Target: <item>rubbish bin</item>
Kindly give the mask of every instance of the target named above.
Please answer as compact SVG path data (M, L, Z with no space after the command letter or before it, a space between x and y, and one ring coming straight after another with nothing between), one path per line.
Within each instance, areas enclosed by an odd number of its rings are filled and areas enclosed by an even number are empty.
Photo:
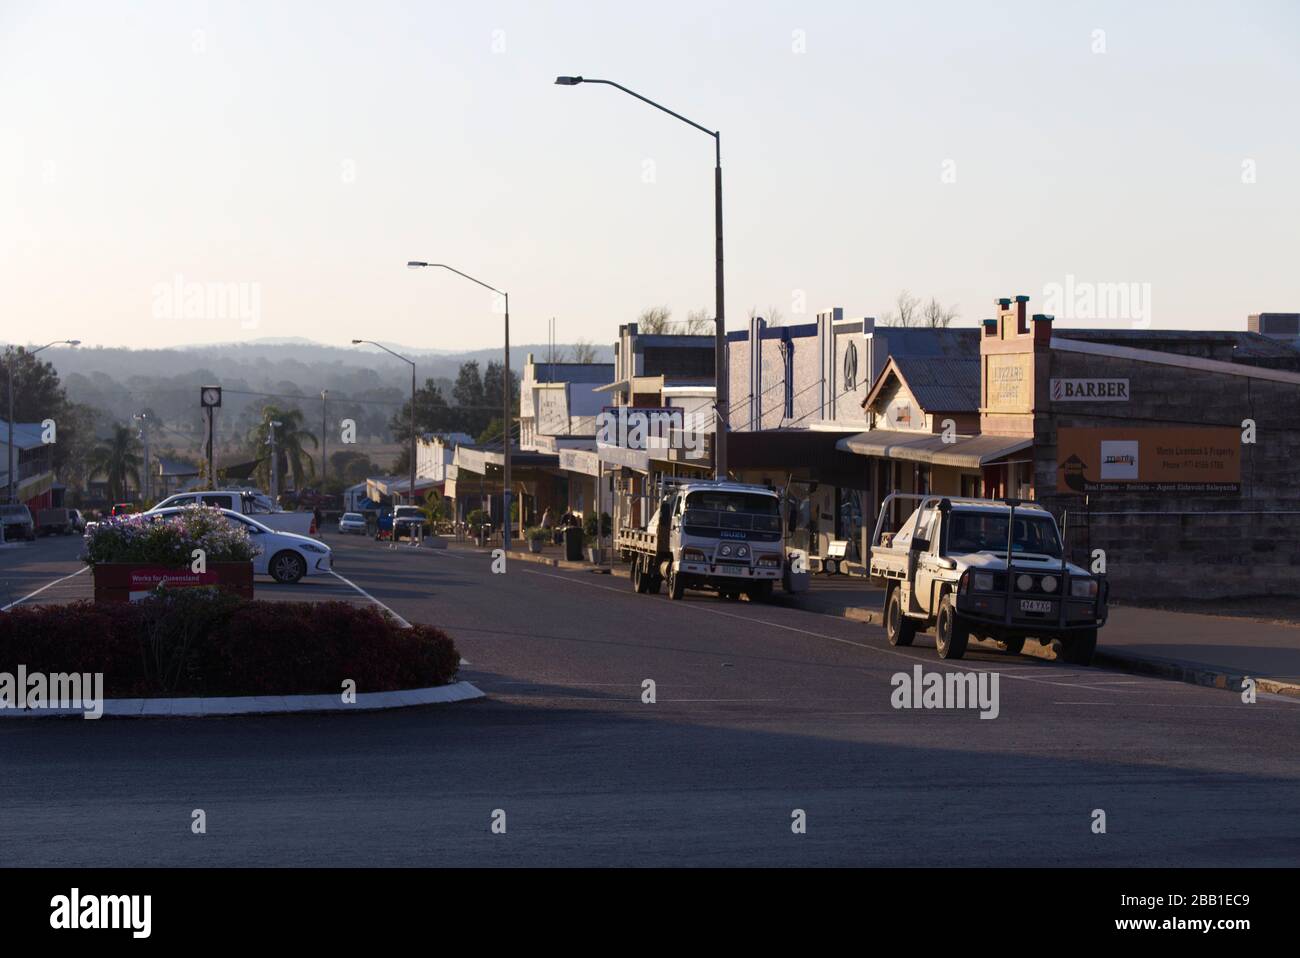
M564 531L565 560L578 562L582 560L583 532L579 526L567 526Z

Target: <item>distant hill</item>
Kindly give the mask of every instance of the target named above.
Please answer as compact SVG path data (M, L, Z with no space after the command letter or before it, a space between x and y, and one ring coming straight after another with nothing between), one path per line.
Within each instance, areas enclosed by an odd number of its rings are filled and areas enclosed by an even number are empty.
M135 349L100 347L51 350L41 355L53 363L62 378L74 373L89 376L99 373L123 382L133 376L179 377L190 371L209 370L217 376L244 379L267 377L295 382L306 392L328 387L327 367L372 369L386 376L392 366L405 372L405 364L372 346L342 347L302 339L197 345L162 349ZM384 342L390 348L416 360L418 378L454 379L462 363L476 359L484 367L488 361L500 361L502 350L491 348L459 352L413 348ZM522 344L511 348L511 368L518 372L530 351L541 362L548 354L548 344ZM613 346L596 346L597 362L612 362ZM571 345L556 345L557 354L571 352ZM310 379L314 366L319 378L316 382ZM393 379L391 384L401 387L403 379Z
M307 424L315 430L321 419L321 389L328 390L330 418L348 417L356 421L359 437L384 441L390 437L388 422L410 395L409 366L372 346L340 347L297 338L156 349L96 347L50 350L41 355L55 366L71 400L93 408L97 414L96 431L103 436L112 424L130 422L133 414L149 410L163 438L181 448L192 448L202 437L205 429L197 401L200 385L221 385L226 390L217 428L221 440L234 440L247 434L264 403L304 410ZM478 361L481 370L502 356L499 348L457 352L412 349L394 344L392 348L414 358L419 384L432 378L451 402L453 384L463 362ZM549 354L547 344L523 344L511 348L511 366L517 378L530 351L541 361ZM612 362L612 346L597 347L597 361ZM557 355L570 352L572 346L556 345Z

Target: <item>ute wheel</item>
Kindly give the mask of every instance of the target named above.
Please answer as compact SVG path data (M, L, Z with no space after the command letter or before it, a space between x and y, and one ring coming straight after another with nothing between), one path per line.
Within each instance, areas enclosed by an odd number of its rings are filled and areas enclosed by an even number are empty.
M682 600L685 590L685 584L682 578L675 569L670 571L668 578L668 595L671 600Z
M1095 651L1097 639L1097 629L1091 629L1074 635L1062 640L1062 648L1059 657L1070 664L1087 666L1091 664Z
M1018 655L1022 652L1026 639L1022 636L1020 637L1003 639L998 642L999 646L1010 655Z
M886 635L891 646L904 647L912 645L917 629L916 622L904 615L901 606L900 590L896 587L890 590L886 603L885 616Z
M969 629L961 620L957 613L951 592L942 597L935 628L936 638L936 646L940 659L959 659L964 656L969 638Z
M271 576L278 582L286 584L292 584L297 582L306 575L307 569L305 560L296 552L285 550L274 555L268 565Z

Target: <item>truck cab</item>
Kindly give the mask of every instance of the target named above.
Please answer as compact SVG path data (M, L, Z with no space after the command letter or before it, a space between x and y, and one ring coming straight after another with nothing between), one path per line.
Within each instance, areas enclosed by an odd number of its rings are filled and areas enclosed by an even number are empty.
M1107 586L1105 580L1066 560L1062 539L1053 516L1039 505L1015 500L987 500L924 496L915 510L893 534L882 531L898 493L886 498L872 541L870 575L885 584L884 624L891 645L910 646L916 633L934 627L940 658L962 658L970 636L992 639L1017 654L1028 638L1059 646L1059 657L1074 664L1089 664L1095 651L1097 632L1107 618Z
M681 599L687 588L716 591L722 598L734 600L743 593L756 602L769 598L783 568L783 544L780 496L768 487L734 482L693 480L667 487L660 496L659 505L643 530L629 530L620 535L620 548L633 565L633 583L639 592L657 592L660 582L666 582L670 599Z

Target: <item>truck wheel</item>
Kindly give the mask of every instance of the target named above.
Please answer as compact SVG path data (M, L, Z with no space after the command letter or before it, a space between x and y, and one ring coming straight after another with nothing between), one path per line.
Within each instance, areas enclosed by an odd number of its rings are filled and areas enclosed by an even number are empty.
M685 585L683 580L676 570L672 570L669 574L668 581L668 595L671 600L680 600L684 597Z
M639 594L644 594L646 590L645 576L643 570L643 556L637 555L633 561L630 577L634 591Z
M1091 664L1095 651L1097 639L1097 629L1092 629L1074 635L1062 640L1062 652L1060 656L1066 663L1086 666Z
M750 586L745 591L750 602L766 602L771 600L773 592L773 583L770 581L764 581Z
M1003 650L1012 655L1019 655L1022 651L1025 643L1025 639L1022 635L1021 637L1001 639L998 643Z
M912 646L916 631L916 623L904 615L901 606L900 589L892 588L886 601L885 620L887 638L891 646L903 647Z
M957 614L951 593L946 593L941 601L936 624L936 646L940 659L960 659L965 655L969 637L969 629L961 620Z

